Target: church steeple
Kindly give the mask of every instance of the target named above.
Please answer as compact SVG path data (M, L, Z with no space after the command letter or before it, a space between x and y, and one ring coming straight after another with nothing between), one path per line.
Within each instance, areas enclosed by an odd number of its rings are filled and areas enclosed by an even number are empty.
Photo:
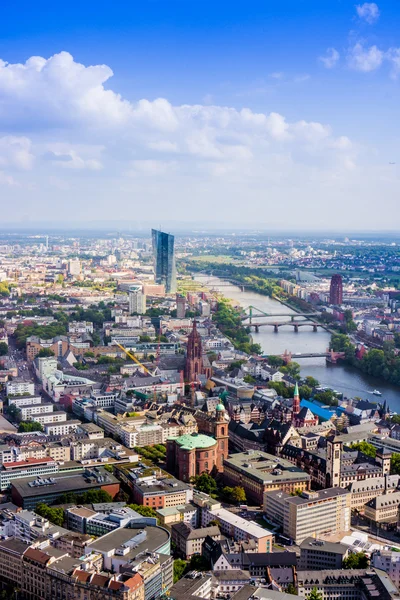
M192 330L188 337L187 346L186 366L185 371L185 377L188 382L197 381L199 375L203 373L202 344L201 337L197 329L196 321L194 318Z
M300 411L300 397L299 392L298 383L296 382L294 390L293 404L292 407L292 415L293 417L299 413Z

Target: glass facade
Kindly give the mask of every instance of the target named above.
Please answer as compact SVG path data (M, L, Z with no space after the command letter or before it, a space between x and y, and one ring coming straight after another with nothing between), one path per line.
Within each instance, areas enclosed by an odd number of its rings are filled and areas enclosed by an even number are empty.
M176 293L176 270L174 244L174 236L157 230L152 229L152 241L155 279L156 283L164 285L166 293Z

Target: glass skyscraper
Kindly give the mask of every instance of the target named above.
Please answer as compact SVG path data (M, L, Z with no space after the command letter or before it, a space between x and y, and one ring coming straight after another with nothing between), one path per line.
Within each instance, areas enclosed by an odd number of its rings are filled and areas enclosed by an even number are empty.
M155 283L164 284L166 293L176 293L176 270L174 244L174 236L161 231L152 229L152 241L155 277Z

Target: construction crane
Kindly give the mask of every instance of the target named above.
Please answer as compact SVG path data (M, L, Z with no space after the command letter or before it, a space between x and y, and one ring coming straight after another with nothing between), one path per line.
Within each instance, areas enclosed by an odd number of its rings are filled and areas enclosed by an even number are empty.
M114 340L114 343L130 358L144 370L145 372L151 376L154 376L135 356L120 344Z

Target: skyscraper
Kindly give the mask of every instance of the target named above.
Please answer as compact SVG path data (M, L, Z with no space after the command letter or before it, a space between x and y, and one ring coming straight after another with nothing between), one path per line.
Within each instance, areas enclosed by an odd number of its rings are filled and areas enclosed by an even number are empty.
M343 290L342 277L339 273L332 276L330 286L330 304L338 306L342 305L343 297Z
M132 313L143 314L146 312L146 296L143 292L143 285L134 285L129 288L129 313L132 314Z
M180 319L185 318L186 310L186 301L185 296L181 295L182 294L177 294L176 296L177 316Z
M174 293L176 290L176 270L175 261L174 240L174 236L157 230L152 229L152 241L155 277L156 283L163 284L165 285L165 290L167 294Z

